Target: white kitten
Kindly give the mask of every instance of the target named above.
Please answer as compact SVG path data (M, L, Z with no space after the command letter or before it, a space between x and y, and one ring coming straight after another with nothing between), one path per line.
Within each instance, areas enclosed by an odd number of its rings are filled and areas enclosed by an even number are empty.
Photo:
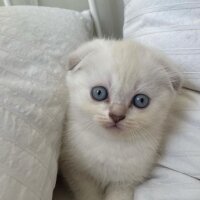
M70 55L69 62L69 71L67 77L67 85L69 89L69 100L68 129L64 135L61 159L61 167L63 175L70 186L77 200L132 200L135 185L143 181L148 175L157 157L157 153L164 134L163 127L168 113L176 93L181 84L180 74L176 70L174 64L161 55L135 42L127 41L117 41L95 40L84 45Z

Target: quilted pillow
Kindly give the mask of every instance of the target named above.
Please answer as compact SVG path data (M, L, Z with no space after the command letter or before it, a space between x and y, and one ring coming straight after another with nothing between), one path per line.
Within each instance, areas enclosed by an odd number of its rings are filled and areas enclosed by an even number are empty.
M6 200L48 200L52 199L52 194L56 179L57 171L57 165L63 121L66 109L66 94L64 82L65 74L65 66L68 52L75 48L81 43L88 40L91 36L92 30L92 23L80 13L73 11L51 8L25 7L2 7L0 10L0 189L0 198Z

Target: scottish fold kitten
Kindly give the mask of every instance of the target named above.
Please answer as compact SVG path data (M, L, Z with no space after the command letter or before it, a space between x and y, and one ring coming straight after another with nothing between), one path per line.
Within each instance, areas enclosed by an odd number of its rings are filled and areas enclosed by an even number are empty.
M164 133L163 127L166 121L167 116L175 96L181 85L181 79L175 65L157 52L135 42L127 41L99 40L94 40L82 46L70 55L69 60L69 71L67 75L67 84L69 91L69 108L67 128L63 138L63 143L61 159L61 167L63 175L72 190L76 200L133 200L134 187L148 176L151 169L154 164Z

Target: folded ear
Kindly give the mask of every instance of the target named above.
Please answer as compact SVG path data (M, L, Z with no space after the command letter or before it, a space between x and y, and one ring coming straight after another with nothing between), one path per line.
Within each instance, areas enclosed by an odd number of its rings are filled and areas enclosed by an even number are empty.
M96 40L91 41L86 43L81 46L76 50L69 55L68 60L68 70L70 70L77 71L80 67L81 66L80 64L82 60L99 48L100 44L101 44L101 40L96 39Z
M182 75L180 71L178 70L180 69L178 65L173 62L168 58L164 57L166 56L161 56L161 60L160 58L159 60L161 64L164 68L168 74L170 82L171 82L172 86L172 88L176 91L178 91L182 86Z

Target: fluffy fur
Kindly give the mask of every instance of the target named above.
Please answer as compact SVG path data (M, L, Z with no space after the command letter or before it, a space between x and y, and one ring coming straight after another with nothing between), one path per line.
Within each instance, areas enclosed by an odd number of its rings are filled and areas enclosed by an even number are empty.
M162 55L138 43L129 41L95 40L84 45L71 54L69 60L69 71L67 77L67 85L69 89L69 108L67 128L63 138L63 143L61 159L61 167L63 175L75 195L76 200L132 200L134 188L137 184L142 182L147 177L155 161L164 133L163 127L172 103L177 92L181 85L180 73L176 71L176 66ZM93 86L103 86L107 88L109 93L109 98L105 101L99 102L95 101L91 98L90 91ZM150 104L147 108L139 109L130 104L134 95L139 93L146 94L151 98ZM117 106L124 107L126 118L118 123L118 128L110 126L113 122L109 115L110 110Z

